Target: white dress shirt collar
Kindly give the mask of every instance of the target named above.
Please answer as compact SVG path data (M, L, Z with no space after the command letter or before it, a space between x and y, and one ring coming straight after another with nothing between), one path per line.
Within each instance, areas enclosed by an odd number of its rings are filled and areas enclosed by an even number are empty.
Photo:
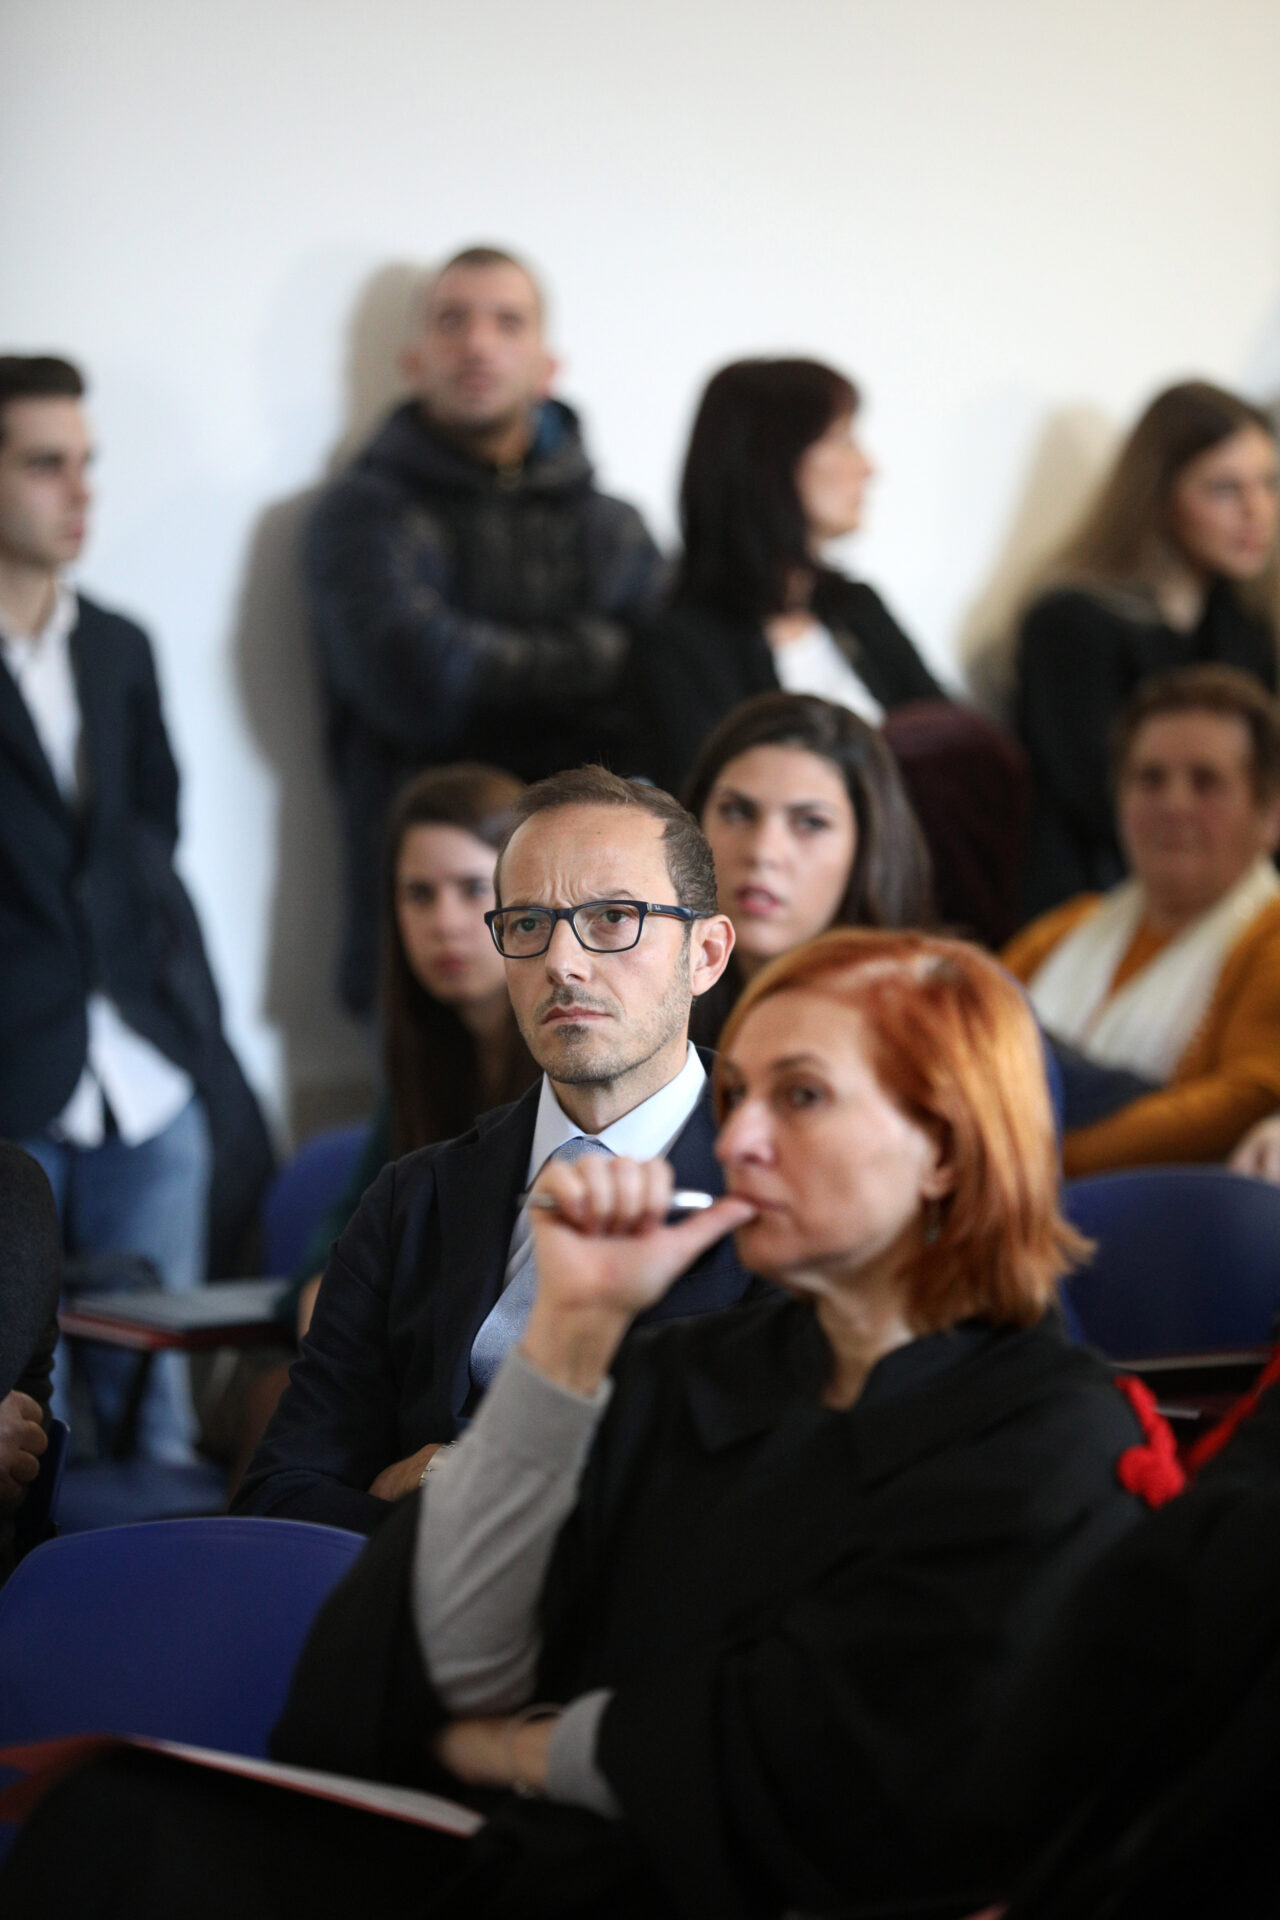
M78 605L75 594L62 579L54 582L54 599L49 613L40 627L32 633L17 633L0 610L0 641L6 653L13 653L21 657L34 653L46 644L55 643L69 636L77 623Z
M643 1161L660 1156L673 1144L701 1098L707 1075L695 1047L690 1043L682 1070L661 1089L595 1136L614 1153ZM571 1139L581 1136L584 1130L570 1120L561 1107L548 1077L543 1076L526 1182L531 1185L549 1156Z

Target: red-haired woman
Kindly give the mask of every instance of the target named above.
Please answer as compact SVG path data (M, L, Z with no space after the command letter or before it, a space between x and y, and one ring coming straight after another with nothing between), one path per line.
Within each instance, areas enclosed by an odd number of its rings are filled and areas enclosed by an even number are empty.
M42 1815L16 1858L14 1887L45 1913L93 1914L99 1886L136 1914L166 1911L155 1851L162 1837L189 1888L234 1866L234 1894L257 1913L292 1910L305 1871L307 1912L341 1913L356 1875L369 1911L412 1883L416 1912L742 1917L1001 1888L1009 1864L959 1799L1003 1690L1084 1566L1138 1517L1134 1467L1151 1464L1139 1421L1098 1360L1066 1344L1050 1309L1056 1277L1082 1248L1057 1211L1056 1154L1037 1031L1017 986L973 947L913 935L840 929L786 955L756 977L727 1024L717 1075L728 1196L672 1225L669 1168L591 1155L543 1171L536 1224L539 1291L525 1338L424 1493L393 1512L311 1636L277 1740L279 1758L480 1794L490 1821L469 1844L236 1786L217 1797L150 1758L63 1793L61 1815ZM778 1299L623 1340L630 1323L706 1245L730 1229L746 1263L782 1289ZM66 1822L79 1827L73 1901L53 1898L67 1882ZM115 1818L110 1793L128 1791L128 1820ZM86 1849L91 1804L103 1852Z

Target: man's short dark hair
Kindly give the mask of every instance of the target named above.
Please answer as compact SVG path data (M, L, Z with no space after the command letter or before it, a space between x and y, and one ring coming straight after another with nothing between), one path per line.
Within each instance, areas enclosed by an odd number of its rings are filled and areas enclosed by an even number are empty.
M663 851L677 904L707 915L718 911L715 869L711 848L697 821L672 795L652 785L623 778L596 764L557 773L527 788L515 802L512 825L500 850L495 884L496 896L501 901L501 859L518 827L539 814L569 807L599 806L638 809L663 822Z
M1250 674L1229 666L1209 663L1177 668L1144 679L1117 720L1112 737L1112 778L1118 786L1139 729L1153 718L1169 713L1204 712L1241 720L1249 737L1249 772L1255 799L1263 805L1280 793L1280 703Z
M0 439L4 430L4 409L12 402L25 399L82 398L86 389L82 373L70 362L54 355L0 355Z
M455 268L468 270L513 267L526 277L534 293L539 319L545 320L547 303L543 287L538 275L524 259L506 249L489 244L476 244L463 249L449 258L428 276L422 295L424 313L436 286L443 276Z
M449 258L437 271L443 273L455 268L475 269L502 266L512 266L533 277L526 263L508 250L487 244L478 244L467 247Z

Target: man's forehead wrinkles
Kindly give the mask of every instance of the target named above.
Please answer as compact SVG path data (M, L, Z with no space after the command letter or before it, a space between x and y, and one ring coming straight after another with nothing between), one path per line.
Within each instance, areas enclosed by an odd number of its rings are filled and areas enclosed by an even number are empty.
M429 327L442 313L518 311L523 316L541 321L541 303L537 289L522 268L495 265L491 267L447 268L429 289L422 310L423 320Z
M513 904L572 905L607 898L650 899L652 890L653 874L645 876L632 865L627 867L588 859L581 863L528 860L512 864L511 870L504 874L504 894Z
M637 900L648 902L649 890L639 890L625 883L601 887L575 885L562 887L548 886L528 895L513 894L511 900L505 903L510 906L576 906L604 900Z

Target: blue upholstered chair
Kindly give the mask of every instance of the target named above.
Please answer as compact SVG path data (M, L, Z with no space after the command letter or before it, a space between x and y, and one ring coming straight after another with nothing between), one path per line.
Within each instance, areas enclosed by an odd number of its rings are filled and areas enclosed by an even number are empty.
M368 1130L367 1122L324 1131L306 1140L274 1179L263 1206L264 1271L272 1275L290 1273L302 1255L309 1235L329 1206L339 1198L358 1161Z
M206 1517L145 1523L64 1536L33 1550L0 1592L0 1746L82 1732L132 1733L262 1756L304 1639L321 1604L366 1544L362 1534L270 1518Z
M1262 1346L1271 1339L1280 1308L1280 1186L1207 1166L1172 1166L1104 1174L1067 1183L1063 1209L1074 1225L1099 1243L1094 1261L1070 1276L1063 1287L1069 1310L1088 1341L1110 1357L1122 1360Z

